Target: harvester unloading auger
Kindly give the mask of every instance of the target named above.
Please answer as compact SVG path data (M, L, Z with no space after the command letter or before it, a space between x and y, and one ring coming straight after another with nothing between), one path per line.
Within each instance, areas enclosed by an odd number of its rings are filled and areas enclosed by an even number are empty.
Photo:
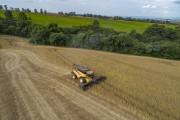
M104 76L94 77L94 73L93 71L89 69L89 67L85 65L81 66L74 64L73 67L73 72L72 70L73 77L72 75L73 79L79 79L80 85L81 86L79 86L81 90L85 91L87 87L92 86L90 85L96 84L100 82L105 80L107 78Z

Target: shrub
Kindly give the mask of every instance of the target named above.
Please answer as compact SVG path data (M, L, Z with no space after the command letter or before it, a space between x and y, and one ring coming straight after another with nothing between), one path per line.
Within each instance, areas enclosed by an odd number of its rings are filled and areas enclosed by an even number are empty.
M65 35L61 32L59 33L51 33L49 40L49 41L51 45L60 46L65 46L66 44L66 39Z

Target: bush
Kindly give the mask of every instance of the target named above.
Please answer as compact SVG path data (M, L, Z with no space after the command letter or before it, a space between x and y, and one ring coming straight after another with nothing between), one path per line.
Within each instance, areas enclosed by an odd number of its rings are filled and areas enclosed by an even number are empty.
M175 30L170 28L166 28L162 25L154 24L149 27L145 30L143 34L137 33L135 29L132 30L130 34L125 33L117 32L111 29L100 28L99 21L95 20L92 25L75 27L68 28L60 27L55 23L52 23L48 25L33 24L30 20L28 20L26 14L21 12L18 17L18 21L14 19L10 10L5 12L6 19L0 18L0 33L21 36L26 37L30 37L30 42L36 44L50 45L61 46L71 46L73 47L84 48L102 50L110 51L114 52L131 54L144 55L174 59L180 59L180 27L176 27Z
M150 43L146 44L144 48L144 54L153 56L166 58L173 59L180 59L180 44L176 43L178 42L163 41L159 41L161 42Z
M72 46L77 48L81 48L84 47L84 42L86 37L86 33L82 32L78 33L78 34L73 36L72 41Z
M49 40L49 41L51 45L60 46L66 46L66 39L65 35L61 32L59 33L51 33Z
M31 34L31 38L30 41L31 42L35 44L45 44L45 45L49 44L49 40L48 42L50 33L49 30L47 28L43 28L41 29L34 30Z
M179 26L175 28L175 32L177 40L178 39L180 39L180 26Z
M180 44L179 44L176 42L166 42L168 41L161 43L162 48L160 49L162 50L161 53L161 57L172 59L179 59L180 61Z
M90 35L89 37L87 37L85 42L86 46L92 49L102 50L104 45L104 35L100 34L94 34Z
M20 12L18 16L18 20L22 21L21 20L23 21L26 20L28 20L28 19L25 13L24 12Z
M2 33L3 29L3 25L0 21L0 33Z
M8 10L7 9L4 13L6 21L7 20L13 20L14 18L12 12Z
M4 31L6 34L15 35L15 33L16 27L12 25L11 25L7 27Z

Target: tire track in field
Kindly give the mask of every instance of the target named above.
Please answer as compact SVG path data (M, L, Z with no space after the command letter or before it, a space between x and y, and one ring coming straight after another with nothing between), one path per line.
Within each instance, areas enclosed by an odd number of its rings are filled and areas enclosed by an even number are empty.
M0 112L3 113L4 118L10 119L12 117L19 119L47 119L47 120L51 119L56 120L56 119L81 120L85 120L83 119L90 120L100 119L109 120L116 120L137 119L133 115L127 114L120 109L114 107L107 103L106 105L103 101L96 98L85 92L80 91L77 87L64 80L67 79L61 75L69 74L68 69L63 67L58 67L50 63L46 62L40 58L34 53L29 51L19 50L2 50L0 53L3 57L2 60L5 64L4 70L9 76L9 82L11 82L14 89L14 94L17 96L9 102L14 101L15 106L12 106L17 109L16 114L9 110L9 113L5 113L4 109L0 109ZM8 117L10 113L11 117ZM8 89L8 86L5 87ZM6 77L8 76L4 75Z
M2 49L2 46L0 42L0 49Z
M29 116L24 116L24 118L38 119L42 118L43 119L51 119L55 120L59 118L54 114L54 113L50 106L49 106L41 95L38 91L34 86L29 77L24 71L25 70L21 68L23 67L18 67L15 70L8 72L8 70L16 67L20 62L21 64L21 56L14 52L8 52L6 51L4 58L9 58L5 60L9 60L11 62L6 62L9 64L5 64L5 68L7 71L8 75L12 75L10 77L16 91L18 95L19 99L21 99L24 104L24 108L20 111L27 111L28 114L25 114ZM23 116L17 115L20 118ZM12 60L13 58L13 62ZM22 109L21 107L20 109ZM6 57L7 56L9 57Z

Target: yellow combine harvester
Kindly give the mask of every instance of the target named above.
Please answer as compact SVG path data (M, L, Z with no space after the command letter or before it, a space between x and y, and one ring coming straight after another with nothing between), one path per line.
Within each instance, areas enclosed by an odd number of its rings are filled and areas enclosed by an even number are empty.
M72 75L73 74L72 78L75 79L79 79L80 85L80 89L84 91L85 91L87 87L95 83L96 84L100 82L101 81L105 80L107 78L104 76L94 77L94 73L93 71L89 69L89 67L85 65L81 66L74 64L73 67Z

